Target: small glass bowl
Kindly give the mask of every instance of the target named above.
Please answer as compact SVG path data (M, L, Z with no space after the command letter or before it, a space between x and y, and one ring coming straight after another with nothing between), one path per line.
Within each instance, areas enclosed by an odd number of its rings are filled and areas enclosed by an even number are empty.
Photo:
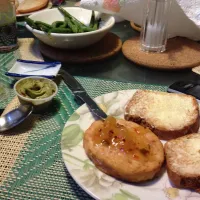
M14 86L14 90L21 104L32 104L33 106L33 112L37 113L38 112L43 111L48 108L48 107L52 101L53 97L56 96L57 92L58 92L58 88L55 82L49 79L41 77L35 76L31 77L23 78L17 81ZM17 89L18 84L19 84L29 79L40 80L45 80L45 81L50 83L51 84L55 91L51 96L45 98L39 99L34 99L26 97L25 97L18 92Z

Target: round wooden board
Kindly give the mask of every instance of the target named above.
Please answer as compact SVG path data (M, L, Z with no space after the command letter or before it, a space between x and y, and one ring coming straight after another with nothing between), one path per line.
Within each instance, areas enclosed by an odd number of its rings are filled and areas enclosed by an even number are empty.
M104 60L118 53L120 50L122 46L122 42L118 36L112 33L108 33L98 42L88 47L81 49L74 50L68 49L60 49L49 46L41 42L40 43L40 49L41 53L50 58L54 60L55 60L66 63L87 63Z
M135 30L139 32L141 31L141 26L140 26L136 24L132 21L133 22L130 22L131 27Z
M194 67L200 65L200 44L194 41L181 37L176 37L168 40L167 46L167 50L165 52L161 53L150 53L144 52L140 50L140 38L138 37L134 37L124 42L123 46L122 47L122 51L125 57L130 60L140 65L145 66L149 68L167 70L177 70L193 68Z

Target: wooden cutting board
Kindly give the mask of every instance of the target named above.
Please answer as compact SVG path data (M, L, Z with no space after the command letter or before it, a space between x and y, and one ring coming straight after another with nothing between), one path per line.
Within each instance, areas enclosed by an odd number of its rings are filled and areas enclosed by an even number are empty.
M103 37L100 41L88 47L81 49L74 50L62 49L55 48L47 45L41 42L40 43L40 50L42 54L54 60L59 61L65 63L89 63L104 60L116 54L120 51L122 46L122 42L118 36L112 33L108 33L107 35Z

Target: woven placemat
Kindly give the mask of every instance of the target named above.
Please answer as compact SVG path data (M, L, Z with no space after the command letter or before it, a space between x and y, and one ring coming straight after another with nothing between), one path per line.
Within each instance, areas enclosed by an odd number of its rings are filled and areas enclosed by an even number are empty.
M10 170L0 188L0 199L77 199L91 199L73 180L66 169L62 160L60 147L61 133L65 123L70 116L78 106L75 102L71 93L62 81L59 86L59 91L50 110L42 115L37 115L37 118L31 128L30 132L25 131L24 133L8 136L4 136L4 140L3 143L7 144L11 141L15 141L22 140L20 145L13 143L12 144L9 149L3 150L7 152L5 155L9 153L12 158L9 158L9 162L5 161L3 166L0 170L5 170L6 163L13 166ZM166 87L160 86L137 84L87 78L76 77L78 80L88 92L91 97L95 97L99 95L113 91L128 89L147 89L166 90ZM18 152L19 148L22 151Z
M199 66L192 68L192 71L197 74L200 75L200 64Z
M34 38L19 38L18 41L19 47L16 51L8 53L1 53L0 56L0 76L1 80L0 87L0 108L5 108L6 105L14 98L14 94L12 91L12 87L14 83L14 80L8 76L5 76L5 74L15 63L17 59L33 60L37 61L41 61L44 59L43 58L41 54L38 50L38 41L33 39Z
M18 38L19 50L19 55L20 59L28 60L41 61L43 60L43 58L40 52L39 50L38 52L38 41L33 38L20 38L19 40Z
M93 199L81 189L70 176L62 160L60 145L62 131L65 124L70 115L78 108L71 93L62 80L57 88L59 88L58 93L53 102L51 107L44 113L40 115L32 115L19 126L8 132L0 135L0 199L15 199L19 200L30 199L39 199L41 200L54 199L78 200L76 199L87 200ZM145 89L160 90L164 91L168 87L161 86L127 83L115 81L94 79L90 78L76 77L76 78L83 86L91 97L94 97L113 91L128 89ZM1 109L8 101L10 102L3 114L18 106L18 102L17 98L12 99L15 95L11 88L14 80L4 75L6 70L11 67L17 58L20 58L26 54L26 50L21 56L18 49L18 51L0 55L0 66L1 64L0 82L7 88L9 88L9 97L5 100L0 102Z
M23 148L26 141L32 128L33 123L35 122L36 118L35 116L31 116L23 123L13 129L0 134L0 150L1 148L0 155L0 185L3 183L14 164L22 148ZM6 108L3 113L2 115L3 115L16 108L19 106L19 102L17 97L15 97Z
M141 66L143 66L154 69L171 70L176 70L189 69L197 66L200 65L200 44L194 41L181 37L177 37L169 39L167 45L167 49L165 52L161 53L149 53L142 51L141 52L140 43L140 38L138 37L134 37L124 42L123 46L122 47L122 51L126 58L140 65Z
M120 38L116 35L113 33L108 33L98 42L88 47L81 49L74 50L60 49L52 47L49 46L41 42L40 45L40 51L46 56L54 60L66 63L88 63L95 62L107 59L116 54L120 51L122 46L122 42Z

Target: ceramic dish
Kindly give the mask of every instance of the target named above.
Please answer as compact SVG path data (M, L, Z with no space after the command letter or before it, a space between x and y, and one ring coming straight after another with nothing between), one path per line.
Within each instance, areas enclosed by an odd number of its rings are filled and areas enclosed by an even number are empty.
M52 8L52 4L53 3L49 2L46 7L43 8L37 11L26 13L21 14L19 13L16 14L16 17L23 17L28 16L35 13L48 9ZM19 4L23 2L25 0L18 0Z
M42 31L31 28L28 24L26 24L26 28L30 31L41 41L50 46L58 48L67 49L74 49L83 48L97 42L111 29L115 22L115 18L107 14L102 14L101 16L102 22L101 20L99 29L94 31L81 33L51 33L51 36L46 33ZM64 17L57 8L46 10L36 13L28 17L35 21L41 21L46 23L51 24L56 21L64 21ZM68 11L71 15L77 18L77 19L85 24L87 24L89 19L91 18L92 11L77 7L65 7L64 9Z
M36 77L29 77L21 79L15 83L14 88L15 93L17 96L21 104L32 104L34 108L34 112L42 111L46 109L50 104L51 103L53 98L57 95L58 89L58 88L55 82L51 80L46 78L40 77L34 76ZM21 94L20 89L21 85L25 83L28 80L40 80L44 83L48 83L50 88L54 91L53 92L50 96L42 98L34 98L25 97L25 96ZM43 94L45 93L40 93ZM27 83L26 84L27 86Z
M123 182L109 176L98 170L88 158L83 148L82 138L85 130L90 126L94 119L86 104L77 109L73 115L68 120L62 133L61 144L62 156L68 171L79 186L95 199L102 200L195 200L200 199L200 194L183 189L178 189L173 187L170 182L165 168L163 168L163 172L161 176L153 180L138 184L132 184ZM95 99L102 109L108 114L116 117L123 118L124 110L125 106L136 90L125 90L106 94Z
M55 78L59 71L61 67L61 63L59 62L44 62L36 61L24 60L20 60L18 59L11 69L8 72L4 73L8 76L18 79L31 76L40 76L52 79L53 78Z

